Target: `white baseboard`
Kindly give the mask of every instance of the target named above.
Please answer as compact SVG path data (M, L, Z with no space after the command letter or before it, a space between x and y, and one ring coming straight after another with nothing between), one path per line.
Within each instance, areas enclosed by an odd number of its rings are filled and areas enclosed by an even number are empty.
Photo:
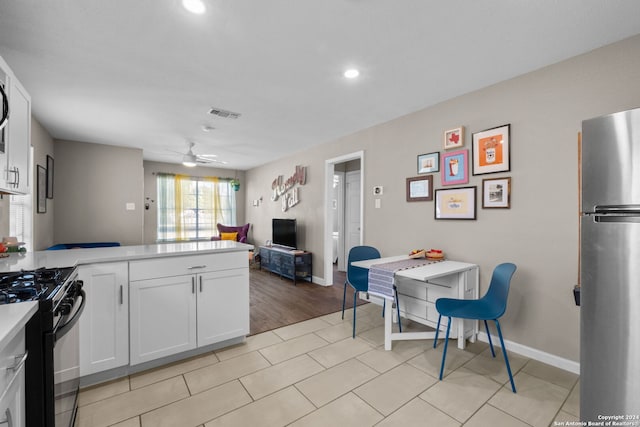
M572 361L555 355L508 340L505 340L505 344L509 351L550 365L579 375L580 373L580 366L579 362ZM487 333L479 331L477 336L478 340L488 343ZM498 336L493 336L492 334L491 339L494 346L500 347L500 341Z

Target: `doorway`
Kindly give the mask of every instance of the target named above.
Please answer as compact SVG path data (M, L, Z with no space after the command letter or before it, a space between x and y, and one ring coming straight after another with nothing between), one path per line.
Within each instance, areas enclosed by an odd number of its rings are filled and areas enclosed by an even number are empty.
M363 193L364 153L360 151L336 158L327 160L325 164L325 217L324 270L324 282L326 286L333 284L333 274L334 262L337 262L337 268L341 271L346 270L346 260L350 248L362 244L363 240Z

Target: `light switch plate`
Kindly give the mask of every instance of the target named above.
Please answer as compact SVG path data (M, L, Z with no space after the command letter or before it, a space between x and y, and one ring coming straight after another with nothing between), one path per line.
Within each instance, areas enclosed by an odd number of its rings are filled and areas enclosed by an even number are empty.
M127 204L126 202L126 209L127 211L131 211L135 210L135 203L128 202Z

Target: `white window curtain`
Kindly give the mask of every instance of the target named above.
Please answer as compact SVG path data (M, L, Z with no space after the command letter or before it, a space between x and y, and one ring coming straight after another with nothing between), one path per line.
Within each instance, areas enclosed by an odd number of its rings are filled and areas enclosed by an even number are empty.
M158 173L157 178L157 209L157 241L162 242L192 240L207 240L217 234L216 224L236 225L236 206L235 193L229 184L229 180L212 177L196 177L184 175L164 174Z

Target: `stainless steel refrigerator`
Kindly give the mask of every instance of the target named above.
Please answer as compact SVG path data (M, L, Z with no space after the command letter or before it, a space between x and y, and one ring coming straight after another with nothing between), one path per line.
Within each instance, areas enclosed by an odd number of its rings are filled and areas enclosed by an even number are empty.
M640 421L636 416L640 416L640 108L583 121L582 126L582 194L580 277L581 281L581 302L580 407L581 421L602 421L608 416L623 416L622 421Z

